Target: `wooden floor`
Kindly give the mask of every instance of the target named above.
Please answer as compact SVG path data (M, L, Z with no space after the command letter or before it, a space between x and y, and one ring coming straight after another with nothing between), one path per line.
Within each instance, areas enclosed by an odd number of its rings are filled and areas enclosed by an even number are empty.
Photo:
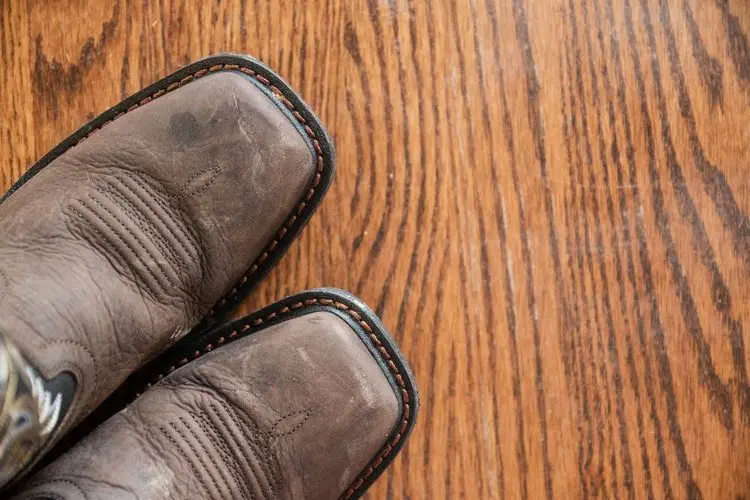
M306 287L335 286L352 290L375 308L398 339L418 378L423 408L407 450L370 492L372 498L747 498L750 493L750 300L750 4L742 0L439 0L275 0L199 2L120 0L116 2L0 0L0 189L5 190L32 163L81 124L134 91L194 59L219 51L248 52L278 70L322 117L336 143L339 172L325 203L289 254L243 308L247 311Z

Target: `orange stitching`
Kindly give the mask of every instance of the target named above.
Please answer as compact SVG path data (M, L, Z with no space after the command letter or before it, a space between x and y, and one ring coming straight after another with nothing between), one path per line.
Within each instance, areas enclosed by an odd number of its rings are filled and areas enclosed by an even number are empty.
M272 251L286 235L288 231L297 219L299 213L313 196L319 184L319 176L324 170L323 152L319 140L305 119L285 96L279 94L280 90L276 87L266 78L249 68L242 67L236 64L217 64L207 68L201 69L190 75L184 77L180 80L172 83L132 105L124 112L117 113L111 120L105 122L98 127L90 131L74 144L77 145L116 119L133 110L184 85L208 74L222 70L231 71L237 70L252 77L265 86L290 110L312 141L313 147L317 155L316 168L317 172L311 184L311 188L297 208L277 232L272 242L268 244L261 255L255 261L248 272L241 278L240 285L244 284L259 268L258 264L262 263L269 256L268 252ZM236 287L218 302L218 306L223 306L227 301L236 295ZM205 317L212 317L216 312L213 307Z
M377 457L349 488L341 498L347 500L361 487L364 482L393 450L396 445L401 441L408 426L411 416L410 399L404 378L393 361L392 357L380 339L372 332L372 328L362 317L358 312L343 303L325 298L311 298L282 308L278 311L269 312L264 318L256 318L251 321L253 326L259 326L265 322L288 314L305 305L311 306L317 304L332 306L347 313L369 332L369 337L375 344L378 350L385 358L388 366L400 388L403 402L403 414L398 433L386 444ZM193 361L214 349L212 343L204 347L203 352L195 351ZM139 395L170 372L170 369L167 373L161 374L152 382L147 384L143 391L139 392ZM230 337L237 337L237 330L231 332ZM243 332L249 329L249 325L245 324L242 328Z

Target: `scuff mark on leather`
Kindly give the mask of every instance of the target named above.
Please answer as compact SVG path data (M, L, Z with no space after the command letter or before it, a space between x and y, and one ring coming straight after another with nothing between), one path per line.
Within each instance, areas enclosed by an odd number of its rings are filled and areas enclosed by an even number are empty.
M179 144L184 145L194 142L200 135L201 127L194 115L188 111L184 111L172 114L170 118L169 131L170 136Z

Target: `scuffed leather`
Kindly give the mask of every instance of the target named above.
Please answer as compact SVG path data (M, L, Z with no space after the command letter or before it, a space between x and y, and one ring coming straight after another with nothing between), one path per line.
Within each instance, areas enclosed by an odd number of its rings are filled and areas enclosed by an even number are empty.
M147 391L129 407L111 418L63 457L28 480L17 498L112 499L217 499L238 498L329 499L338 497L381 449L398 420L398 399L383 371L356 333L340 317L328 312L316 312L292 319L224 346L180 368Z
M281 103L250 77L236 72L218 72L191 82L125 114L57 158L0 205L0 334L10 338L47 379L63 371L73 372L78 385L71 408L58 432L63 432L95 407L133 371L187 332L241 278L287 217L294 212L314 173L315 153L298 125Z

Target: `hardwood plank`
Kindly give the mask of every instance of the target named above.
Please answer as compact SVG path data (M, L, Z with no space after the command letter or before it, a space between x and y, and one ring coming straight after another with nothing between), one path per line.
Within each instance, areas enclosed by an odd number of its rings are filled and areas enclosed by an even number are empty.
M338 176L322 208L279 266L241 308L242 314L306 287L335 286L351 290L373 305L400 342L419 380L424 408L408 449L371 491L370 497L464 498L743 498L750 494L750 389L748 380L750 307L746 302L750 269L750 40L750 5L739 0L568 0L350 1L334 0L113 2L0 0L0 190L6 190L27 167L83 122L134 91L191 60L218 51L248 52L277 69L311 103L335 138Z

